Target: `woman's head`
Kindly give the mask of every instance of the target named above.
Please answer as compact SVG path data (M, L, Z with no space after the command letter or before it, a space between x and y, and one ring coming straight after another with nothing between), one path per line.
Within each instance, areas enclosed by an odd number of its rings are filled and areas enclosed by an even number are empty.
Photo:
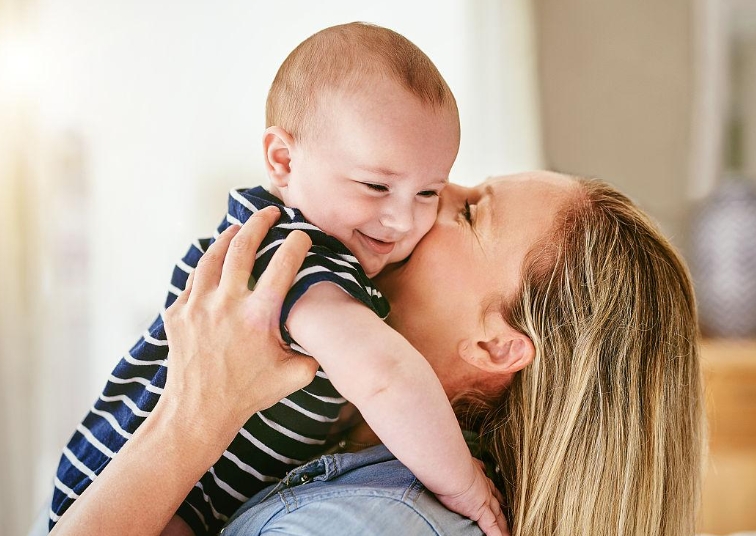
M518 293L524 258L537 242L547 236L556 223L556 216L577 194L575 181L553 173L538 172L492 179L472 189L450 184L442 191L438 215L434 226L418 245L406 263L383 272L376 281L393 306L388 321L427 357L451 398L472 387L498 390L512 379L512 374L527 364L534 354L532 344L527 336L503 322L502 307Z
M467 422L479 428L484 445L500 467L501 485L515 534L693 534L702 442L701 393L698 363L696 311L691 284L684 264L649 219L624 196L603 182L538 174L516 177L515 182L530 182L519 199L509 178L493 185L496 201L488 209L508 210L507 220L496 214L496 233L504 247L487 247L486 270L493 270L497 263L507 275L497 277L469 269L468 296L457 289L446 289L465 304L480 303L481 323L494 306L502 323L487 320L490 334L507 332L511 342L524 335L522 360L504 359L513 370L496 370L493 353L466 359L462 341L454 351L452 338L472 329L467 310L432 316L447 324L424 329L427 334L444 340L443 347L425 343L419 318L411 323L413 341L435 367L450 395L468 401L460 404ZM509 251L513 221L527 224L530 229L515 230L528 236L521 246ZM426 291L440 282L441 290L457 283L443 278L450 269L438 264L438 276L426 282ZM424 271L416 263L432 253L418 248L419 259L412 258L402 270ZM488 351L484 338L469 337L479 350ZM543 215L540 223L529 216L535 209ZM472 246L458 258L472 257L476 249ZM528 341L533 346L532 364L528 351ZM404 314L395 310L401 325ZM472 280L483 277L483 286ZM495 242L484 235L483 243Z
M504 489L514 513L514 524L525 534L693 534L699 478L702 431L696 312L691 282L683 262L653 224L630 200L603 182L578 179L580 194L560 212L553 233L526 256L519 295L503 310L508 323L531 338L537 353L531 365L515 378L509 390L483 412L482 430L484 439L501 464Z

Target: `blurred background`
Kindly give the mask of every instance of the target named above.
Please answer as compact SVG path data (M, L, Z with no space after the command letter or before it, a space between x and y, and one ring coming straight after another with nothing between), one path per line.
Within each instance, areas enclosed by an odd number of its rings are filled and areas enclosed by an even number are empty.
M228 188L266 184L261 155L265 96L279 64L300 41L325 26L359 20L385 25L407 36L432 58L456 95L463 125L460 155L452 171L452 181L473 185L488 176L542 167L607 179L631 196L654 217L691 263L701 303L712 423L712 455L700 529L718 533L756 528L750 505L756 501L756 343L756 159L756 0L666 0L662 2L602 2L586 0L389 0L378 2L290 0L286 2L175 0L0 0L0 483L0 535L23 534L48 494L60 449L100 391L111 368L151 322L162 304L171 268L194 237L210 235L223 216Z

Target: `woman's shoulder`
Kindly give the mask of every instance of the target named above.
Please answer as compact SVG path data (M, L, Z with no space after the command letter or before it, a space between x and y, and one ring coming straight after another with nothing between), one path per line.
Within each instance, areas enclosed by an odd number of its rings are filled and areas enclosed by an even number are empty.
M303 534L336 536L358 534L390 535L399 534L472 536L483 534L474 522L447 510L417 480L414 475L381 445L359 452L324 456L291 472L284 480L260 499L254 498L244 505L235 518L223 532L224 536L262 535L274 530L290 534Z

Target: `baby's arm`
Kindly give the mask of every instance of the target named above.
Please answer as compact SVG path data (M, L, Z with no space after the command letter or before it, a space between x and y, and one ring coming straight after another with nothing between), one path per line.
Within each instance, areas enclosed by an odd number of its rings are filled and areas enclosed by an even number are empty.
M407 466L423 484L449 508L476 521L488 535L502 534L503 517L488 480L469 452L452 409L440 382L425 358L405 339L381 320L378 316L333 284L319 284L310 288L294 306L287 320L288 330L298 343L316 358L338 391L358 408L367 422L395 456Z

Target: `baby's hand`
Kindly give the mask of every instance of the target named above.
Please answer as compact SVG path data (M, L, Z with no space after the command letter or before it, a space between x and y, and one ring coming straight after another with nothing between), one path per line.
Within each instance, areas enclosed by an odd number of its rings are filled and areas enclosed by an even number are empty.
M481 530L488 536L509 536L508 526L500 505L503 499L500 493L495 487L493 483L485 474L483 470L483 463L473 458L474 471L475 477L473 482L467 490L454 496L436 494L438 500L449 509L477 522Z

